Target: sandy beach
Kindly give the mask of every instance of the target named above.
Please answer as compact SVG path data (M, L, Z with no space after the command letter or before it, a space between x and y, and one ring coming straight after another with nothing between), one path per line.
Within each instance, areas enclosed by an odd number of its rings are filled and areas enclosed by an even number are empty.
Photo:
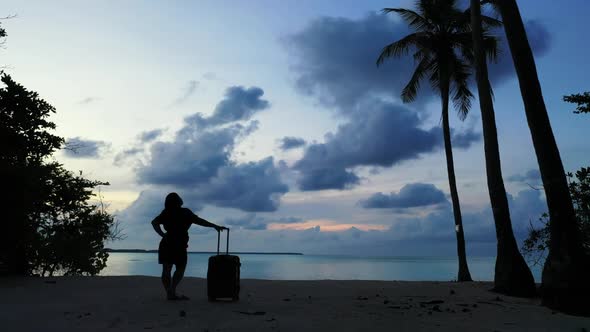
M206 280L199 278L185 278L178 291L192 298L188 301L165 301L159 278L136 276L119 277L101 277L0 279L0 327L2 331L144 331L148 330L193 331L402 331L590 331L590 318L569 316L540 306L538 299L522 299L503 296L488 291L491 287L490 283L411 282L385 281L289 281L243 280L240 302L208 302L206 295Z

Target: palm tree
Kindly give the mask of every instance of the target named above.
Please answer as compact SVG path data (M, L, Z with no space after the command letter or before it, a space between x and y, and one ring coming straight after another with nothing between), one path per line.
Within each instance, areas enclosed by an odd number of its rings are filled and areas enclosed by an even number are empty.
M514 296L532 296L537 292L533 276L523 257L520 253L513 233L507 197L502 174L491 86L489 80L486 59L486 40L492 38L483 31L480 0L471 0L471 21L473 41L473 49L480 106L481 110L488 189L495 223L497 242L497 251L494 281L494 287L495 291ZM488 52L488 56L493 59L496 54Z
M535 62L516 0L495 0L493 2L500 12L517 74L524 103L525 111L533 142L546 195L550 219L550 236L549 254L543 270L542 281L543 303L548 306L571 312L590 314L590 307L586 302L590 295L590 260L583 251L577 226L573 204L568 189L565 173L557 145L554 137L544 101Z
M460 206L455 177L449 120L449 102L452 92L452 99L461 119L465 118L470 108L473 96L468 87L468 79L471 73L464 54L471 49L471 37L469 25L469 16L457 9L456 0L421 0L416 3L419 11L397 8L383 8L384 13L398 13L415 31L400 40L385 46L377 60L377 65L382 64L386 58L404 56L412 49L416 50L413 56L418 64L409 82L402 92L402 101L409 102L415 100L421 81L427 76L432 88L440 93L442 104L442 124L450 191L454 216L459 264L458 281L471 281L466 257L464 236Z

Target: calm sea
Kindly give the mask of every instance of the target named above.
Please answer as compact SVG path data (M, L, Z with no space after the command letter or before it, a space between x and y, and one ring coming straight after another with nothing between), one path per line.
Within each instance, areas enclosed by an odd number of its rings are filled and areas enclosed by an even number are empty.
M240 254L242 264L241 271L241 278L281 280L316 280L323 279L346 280L397 280L418 281L422 280L443 281L449 281L456 278L457 268L457 259L452 257L359 257L316 255L284 255ZM106 268L102 271L101 275L136 275L159 276L161 272L161 267L157 262L157 253L110 253ZM468 262L471 274L474 280L487 281L493 281L495 257L471 257ZM189 254L189 260L185 275L206 278L208 258L210 254L196 254ZM541 267L535 265L532 269L536 281L540 283Z

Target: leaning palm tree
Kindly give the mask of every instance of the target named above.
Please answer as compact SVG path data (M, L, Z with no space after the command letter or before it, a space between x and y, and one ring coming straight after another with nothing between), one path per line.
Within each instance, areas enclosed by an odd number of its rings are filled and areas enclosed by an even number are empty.
M534 58L516 0L494 0L487 2L492 2L499 10L504 24L504 28L511 52L520 86L526 115L532 138L546 195L550 219L550 235L549 254L543 270L542 281L542 296L545 305L571 312L590 314L590 307L587 302L590 295L590 260L585 253L581 244L579 231L577 227L575 214L561 158L552 130L541 89Z
M388 57L398 57L407 54L411 49L415 51L413 56L418 64L409 82L402 92L402 101L411 102L415 100L421 81L427 77L433 89L440 93L442 104L442 124L450 191L454 216L459 264L458 281L471 281L466 257L463 227L455 176L449 119L449 100L452 99L461 119L465 118L470 108L473 96L468 87L468 80L471 74L467 53L471 52L471 39L468 15L457 8L456 0L420 0L415 3L419 11L397 8L383 8L384 13L398 13L415 32L411 33L400 40L385 46L377 60L377 65L382 64Z
M508 295L519 296L532 296L536 294L536 289L532 273L518 249L512 227L507 197L502 174L491 86L489 80L486 59L486 55L495 57L495 53L486 52L486 41L492 38L482 27L482 20L480 0L471 0L471 20L473 44L473 50L480 107L481 111L488 190L495 223L497 242L497 250L494 281L494 290Z

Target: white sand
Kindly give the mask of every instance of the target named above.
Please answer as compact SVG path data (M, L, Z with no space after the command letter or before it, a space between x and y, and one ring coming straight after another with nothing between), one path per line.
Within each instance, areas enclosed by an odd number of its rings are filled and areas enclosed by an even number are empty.
M590 331L590 318L576 317L554 312L539 305L539 299L528 300L508 297L489 292L490 283L408 282L384 281L284 281L242 280L241 301L233 303L208 302L206 295L206 280L198 278L185 278L178 291L191 297L190 301L165 301L159 278L134 276L130 277L116 277L0 279L0 331L150 331L294 331L526 331ZM444 301L438 304L425 304L430 301Z

